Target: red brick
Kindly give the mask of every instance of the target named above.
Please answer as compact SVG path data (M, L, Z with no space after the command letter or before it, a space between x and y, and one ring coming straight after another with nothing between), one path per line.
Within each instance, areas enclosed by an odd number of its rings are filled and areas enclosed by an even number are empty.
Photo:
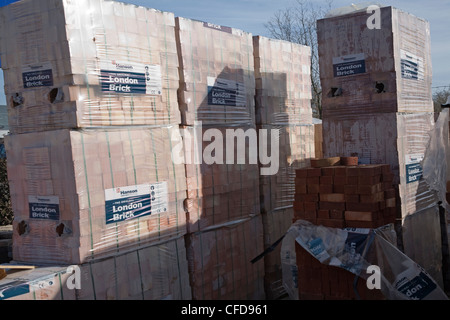
M357 166L348 166L346 169L346 175L349 177L354 176L358 176L359 174L359 167Z
M295 192L301 194L306 194L307 192L307 188L306 184L296 184L295 187Z
M370 176L381 175L382 171L382 167L379 165L360 165L359 168L359 176L366 176L366 177Z
M319 204L319 209L330 210L346 211L345 210L346 204L343 202L326 202L320 201Z
M359 203L359 195L357 194L345 194L345 202L355 203Z
M380 192L376 193L368 195L360 195L360 202L363 203L372 203L379 202L384 200L384 192Z
M304 202L303 204L305 212L306 211L316 211L318 208L318 202Z
M307 177L306 180L306 184L309 185L319 185L320 181L319 177L318 176L314 176L312 177Z
M365 185L361 184L359 186L358 184L357 193L361 194L365 194L367 195L377 193L383 191L382 184L383 183L377 183L379 184L369 185Z
M330 218L329 211L330 210L318 210L317 213L317 218L320 219L328 219Z
M346 226L345 221L341 219L317 219L317 224L320 225L331 228L345 228Z
M379 165L381 166L381 170L382 174L389 173L391 173L391 168L389 164L381 164L383 165Z
M320 190L319 192L319 184L314 184L310 185L307 185L307 193L310 194L319 194Z
M329 218L332 219L342 219L340 220L344 219L344 211L336 210L332 209L334 210L329 210Z
M321 168L307 168L307 177L317 177L321 176Z
M358 185L359 179L359 177L357 176L347 176L346 183L349 185Z
M396 192L394 188L389 188L391 189L388 189L384 191L384 195L386 199L395 198L396 196Z
M310 220L314 220L315 222L316 218L316 211L305 211L305 219Z
M297 211L301 212L304 211L304 204L305 203L301 202L294 201L293 206L294 210Z
M322 194L322 193L318 196L320 197L320 201L327 202L345 202L345 195L343 194L336 193Z
M391 208L395 208L396 206L396 199L394 198L389 198L391 199L386 199L385 201L386 207Z
M333 181L334 185L346 185L347 183L347 177L345 176L335 176Z
M355 203L347 202L346 204L345 202L346 211L364 211L362 212L369 211L377 211L380 209L379 204L378 202L374 203Z
M313 301L320 300L324 300L325 298L326 297L322 294L314 293L305 293L301 292L300 294L299 292L299 300L309 300Z
M346 176L347 168L346 166L335 166L334 172L334 176Z
M377 184L381 182L381 175L375 175L373 176L359 176L358 179L358 184L365 185L372 185Z
M345 185L344 188L344 193L347 194L358 194L358 185Z
M306 178L307 176L307 168L303 168L301 169L297 169L296 172L296 177Z
M295 201L306 202L318 202L319 200L319 195L317 194L300 194L296 193L295 196Z
M320 179L320 184L323 185L332 185L333 183L333 176L321 176Z
M394 178L394 174L392 173L384 173L386 174L382 174L381 179L381 181L386 182L392 182Z
M321 264L322 282L322 294L326 295L324 296L330 295L330 282L328 269L326 265L322 264Z
M383 186L384 190L390 189L394 187L394 184L391 182L383 182Z
M345 191L345 185L333 185L333 193L342 193L342 195Z
M334 171L335 167L323 167L322 169L321 167L321 172L322 176L334 176Z
M370 212L352 211L345 211L345 220L348 221L375 221L379 219L379 215L378 211L374 212Z
M322 194L326 194L333 193L333 185L319 185L319 193Z
M307 178L305 177L297 177L299 176L295 177L295 185L306 185L307 182Z

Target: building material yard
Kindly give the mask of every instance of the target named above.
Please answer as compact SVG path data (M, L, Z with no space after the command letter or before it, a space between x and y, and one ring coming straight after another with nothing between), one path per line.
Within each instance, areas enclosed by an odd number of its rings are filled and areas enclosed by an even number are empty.
M0 58L5 80L6 112L0 115L5 127L0 172L0 226L0 300L181 300L185 301L354 300L449 300L450 282L448 203L450 188L449 111L436 112L433 106L430 27L427 21L390 6L378 8L384 26L380 30L367 27L367 9L336 12L316 21L322 97L321 120L313 113L311 85L312 47L253 34L239 29L176 16L172 13L110 0L21 0L0 8Z

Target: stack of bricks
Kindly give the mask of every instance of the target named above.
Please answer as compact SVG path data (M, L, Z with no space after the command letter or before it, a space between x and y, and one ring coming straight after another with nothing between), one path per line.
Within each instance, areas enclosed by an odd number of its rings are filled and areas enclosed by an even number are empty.
M388 165L383 164L379 165L339 166L333 166L318 168L304 168L296 171L296 189L294 205L294 220L302 219L316 224L334 228L352 227L357 228L376 228L386 224L395 223L396 213L396 191L392 184L393 176Z
M333 228L375 228L395 222L397 192L392 183L393 177L389 165L383 164L379 165L366 165L346 166L340 165L314 168L312 167L296 170L296 191L294 205L294 220L305 220L317 225ZM298 277L299 299L304 300L335 300L339 299L348 300L360 299L365 300L378 300L384 298L379 290L368 290L365 280L359 278L355 284L355 275L344 269L338 267L322 264L298 244L296 244L296 255L298 271Z

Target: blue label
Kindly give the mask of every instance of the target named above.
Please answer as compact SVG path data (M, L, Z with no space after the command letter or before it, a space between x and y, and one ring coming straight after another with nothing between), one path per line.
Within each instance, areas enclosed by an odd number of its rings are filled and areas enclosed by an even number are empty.
M106 218L106 224L116 223L150 215L152 214L151 206L152 200L150 195L141 195L137 196L119 199L110 200L105 202Z
M0 286L0 300L4 300L8 299L25 294L29 293L30 292L30 288L29 284L25 281L21 281L17 281L11 282L5 285Z
M30 219L54 220L58 221L60 216L59 204L32 203L29 203L29 207Z
M105 70L101 70L101 86L103 92L107 92L123 94L146 94L146 77L145 73L139 73Z
M23 80L23 84L25 89L30 88L42 87L53 86L53 76L52 71L53 70L50 69L46 70L41 70L26 72L22 74Z
M365 61L366 60L360 60L358 61L354 61L342 63L337 64L333 65L334 73L334 77L339 77L352 75L361 74L366 72Z
M422 271L419 275L409 281L398 287L398 291L402 292L404 294L408 297L413 300L421 300L437 288L436 284L432 281L430 277L425 274Z
M419 162L414 164L410 164L406 165L406 182L407 184L421 180L423 175L423 169Z
M218 87L214 86L209 86L208 89L208 104L211 105L219 105L232 106L236 106L236 105L238 90L231 90Z

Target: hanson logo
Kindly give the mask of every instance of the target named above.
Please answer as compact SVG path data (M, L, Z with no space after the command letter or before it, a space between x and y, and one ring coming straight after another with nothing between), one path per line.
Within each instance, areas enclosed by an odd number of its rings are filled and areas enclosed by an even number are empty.
M119 188L117 188L116 191L116 193L121 195L122 196L127 196L138 193L138 190L137 189L129 190L122 190Z
M134 70L133 66L131 65L129 65L118 63L114 60L113 59L112 64L115 65L116 69L119 70Z

